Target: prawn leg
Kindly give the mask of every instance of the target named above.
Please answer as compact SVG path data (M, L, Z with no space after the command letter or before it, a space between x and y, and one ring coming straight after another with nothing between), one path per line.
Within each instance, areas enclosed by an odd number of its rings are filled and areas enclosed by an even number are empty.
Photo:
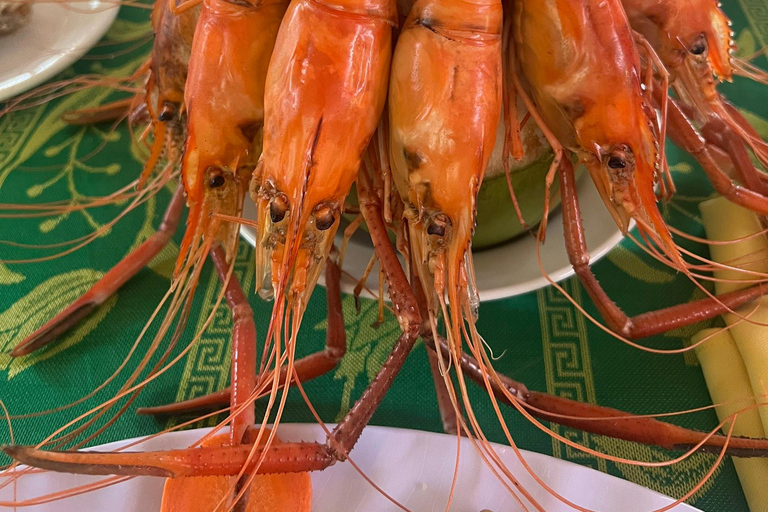
M232 416L230 434L230 444L234 445L239 444L243 440L247 429L255 423L255 410L252 403L242 411L237 411L243 404L247 403L256 385L256 329L253 312L247 298L234 273L230 274L230 266L227 262L226 251L218 244L211 252L211 256L220 279L225 288L225 297L233 317L232 350L232 377L231 410Z
M474 358L462 353L460 363L463 372L482 387L486 387L486 378L496 398L514 408L513 399L528 412L537 418L591 433L643 444L657 446L671 450L687 451L696 447L699 451L719 453L727 444L726 454L738 457L768 457L768 439L758 439L735 437L729 439L722 435L713 435L680 427L651 418L635 416L623 411L577 401L545 393L528 390L525 385L502 375L490 376ZM430 333L424 333L423 337L430 350L440 350L447 358L451 350L445 340L441 339L436 344Z
M433 380L443 431L447 434L456 435L459 431L459 425L458 416L461 412L462 403L457 402L458 412L451 399L450 393L442 372L437 354L431 350L427 350L428 363ZM429 310L425 293L418 276L415 272L415 263L410 265L411 271L411 280L413 293L419 306L423 322L421 328L422 333L431 333L431 327L429 321Z
M190 0L179 4L174 0L168 0L168 9L174 16L178 16L202 4L203 0Z
M87 125L118 120L128 116L132 121L136 113L140 112L142 108L146 109L146 101L145 92L141 92L131 97L118 100L92 108L79 109L66 112L62 115L62 121L71 125ZM150 58L141 65L128 80L133 81L144 80L147 75L151 72L152 64L152 59Z
M730 27L730 21L717 2L709 0L659 0L652 2L641 0L622 0L625 12L632 27L653 43L655 51L672 78L668 83L676 92L677 101L687 109L687 117L700 125L713 124L715 137L711 138L702 130L701 134L707 142L720 141L720 148L727 152L732 159L743 185L751 191L765 195L765 190L760 178L760 174L746 157L748 148L764 166L768 164L768 146L740 113L729 104L717 90L717 82L729 81L744 68L733 55L735 44ZM718 176L716 187L726 187L726 183ZM760 81L759 75L747 73L747 77Z
M152 260L170 241L178 226L184 206L183 188L179 186L173 195L158 230L132 252L110 270L86 292L57 315L27 337L12 349L11 356L16 357L27 355L51 343L91 313L94 309L102 304Z
M262 508L258 504L266 491L273 498L275 505L268 508L274 512L285 510L298 511L310 509L311 491L310 476L306 473L276 476L256 477L245 474L238 479L228 476L205 478L168 479L165 483L160 512L171 512L181 510L192 512L211 511L221 502L229 502L232 512L241 512ZM266 442L265 436L259 436L259 431L255 426L255 411L252 397L256 384L256 329L252 311L246 295L233 272L232 265L227 262L226 250L217 243L209 253L224 288L224 295L233 317L231 374L233 391L231 399L230 431L203 441L202 447L236 446L257 441ZM278 506L282 502L290 505ZM292 499L286 500L288 494Z
M428 361L433 379L440 416L444 433L454 435L458 433L458 416L450 397L448 389L440 369L437 355L434 351L428 350L427 353ZM457 406L461 407L460 402Z
M768 143L763 140L760 135L744 116L736 107L721 96L720 99L731 118L750 138L751 141L757 146L761 148L764 153L768 154Z
M53 471L93 475L137 475L170 477L236 475L245 467L246 473L285 473L322 470L339 461L345 460L402 367L420 333L421 321L418 304L388 236L379 201L373 194L369 178L361 171L358 183L361 208L388 284L393 306L403 331L378 373L349 412L339 423L325 443L310 442L277 444L270 447L266 452L249 444L211 448L199 448L160 452L129 453L75 452L47 452L24 446L5 446L2 451L22 463Z
M745 146L737 134L730 130L723 120L712 115L698 132L705 143L707 152L714 158L718 155L714 152L722 153L727 162L727 168L733 168L736 178L749 190L765 195L765 190L763 182L768 177L765 173L758 170L752 162ZM677 133L686 128L677 124L671 134L675 142L684 146L689 135ZM692 126L693 110L685 105L675 102L678 109L685 117L685 121ZM721 169L721 164L716 166ZM690 144L694 144L692 138Z
M701 128L700 133L702 137L708 145L714 145L727 154L736 172L736 178L748 189L766 196L763 180L765 177L765 173L759 172L751 161L746 148L736 134L726 128L721 120L713 119Z
M570 262L585 288L608 325L612 330L630 339L644 338L716 317L759 297L768 292L768 287L759 285L746 289L650 312L633 317L629 317L610 299L597 280L590 267L589 254L587 250L572 164L567 158L561 162L560 173L560 183L562 194L562 209L566 248Z
M717 166L707 146L707 142L697 133L679 106L674 101L670 100L668 113L669 133L675 143L695 158L705 172L716 191L731 201L743 207L751 210L761 215L768 215L768 197L751 189L735 184L727 174ZM733 162L740 174L750 172L739 166L738 161ZM731 156L731 151L725 150Z
M502 61L503 67L503 120L505 128L505 134L502 158L502 164L513 206L519 222L523 229L528 230L530 226L525 222L512 182L509 160L511 157L518 161L524 157L524 149L521 136L522 127L519 119L517 99L519 92L513 75L515 66L514 55L514 50L511 44L511 21L505 21L502 38L502 48L506 54Z
M330 257L326 263L326 280L328 324L326 336L326 342L324 350L308 355L294 362L295 374L300 382L306 382L323 375L336 368L346 352L346 335L341 300L340 282L341 272L339 267ZM154 407L139 408L136 413L144 415L179 415L219 409L230 404L232 387L228 387L223 390L193 399L172 404ZM282 367L279 382L286 382L286 368ZM269 394L271 390L268 386L263 394ZM272 381L271 377L267 376L264 381Z

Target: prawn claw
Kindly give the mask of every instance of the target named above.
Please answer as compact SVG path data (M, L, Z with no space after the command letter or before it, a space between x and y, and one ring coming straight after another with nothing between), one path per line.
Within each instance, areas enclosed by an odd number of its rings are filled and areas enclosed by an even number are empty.
M252 444L229 446L201 447L155 452L44 451L29 446L9 445L2 448L3 452L18 462L42 469L59 472L88 475L157 476L170 478L208 476L237 476L246 465L246 471L259 474L272 473L291 473L324 469L335 461L333 452L325 445L318 443L286 443L271 445L259 466L259 454L263 452L263 448L257 448Z
M37 350L44 347L53 342L62 334L66 332L77 324L86 317L97 307L98 303L88 299L84 301L76 301L36 331L13 348L10 354L13 358L28 355Z

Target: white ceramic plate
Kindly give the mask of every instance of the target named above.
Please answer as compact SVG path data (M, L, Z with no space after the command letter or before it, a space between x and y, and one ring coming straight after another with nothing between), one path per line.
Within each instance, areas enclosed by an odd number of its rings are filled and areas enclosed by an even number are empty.
M496 248L475 252L474 259L478 290L482 301L494 300L523 294L546 286L550 284L542 274L536 259L536 243L533 236L525 235L520 238ZM610 215L589 177L584 173L578 183L578 191L587 245L593 263L605 255L622 240L623 236ZM541 257L544 269L556 283L574 274L566 252L561 214L558 209L549 219L546 242L541 249ZM365 232L360 232L350 241L344 261L344 275L342 281L342 292L351 293L358 282L350 276L361 277L374 251ZM241 234L252 246L255 242L255 232L252 227L242 226ZM366 283L367 289L378 290L378 273L374 270ZM255 207L251 201L246 201L244 216L250 219L256 219ZM321 273L320 284L324 284L324 278Z
M55 3L37 3L32 6L31 20L28 24L12 34L0 37L0 101L10 98L41 84L65 69L79 59L103 37L118 14L118 8L114 3L107 3L101 0L86 1L59 5Z
M444 511L453 476L457 446L456 437L418 431L368 426L351 454L352 460L381 488L413 512ZM643 487L588 468L540 454L524 451L524 459L546 483L568 500L590 510L606 512L647 512L669 505L673 500ZM312 512L384 512L400 510L364 481L349 463L339 463L324 471L312 473L313 497ZM523 510L493 475L467 439L462 439L459 472L451 510L459 512L516 512ZM159 510L163 484L163 478L140 478L74 498L23 509L32 512L79 512L107 510L111 512L149 512ZM22 477L16 486L18 500L94 481L94 477L44 473ZM521 483L547 512L568 512L572 510L535 483L509 447L494 445L496 450ZM155 450L185 447L198 439L203 431L188 431L163 435L132 450ZM325 441L324 433L317 424L299 425L281 425L279 435L285 441ZM0 500L10 499L14 490L9 485L0 491ZM681 503L673 512L697 512L695 508ZM107 449L116 448L128 442L106 444Z

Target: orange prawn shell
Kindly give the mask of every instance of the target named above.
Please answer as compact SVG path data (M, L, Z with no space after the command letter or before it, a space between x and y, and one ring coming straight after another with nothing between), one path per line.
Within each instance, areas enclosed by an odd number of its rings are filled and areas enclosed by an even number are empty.
M171 14L169 3L163 0L156 0L152 13L151 21L155 36L150 59L150 74L146 84L145 107L154 132L154 141L137 186L141 189L157 166L163 153L169 163L174 166L179 161L185 136L184 96L194 33L202 7L198 5L178 15ZM133 113L142 113L142 109L136 108Z
M720 8L717 0L623 0L624 7L633 27L645 36L658 52L668 70L673 73L688 60L699 60L709 65L713 73L721 80L731 80L734 70L731 61L731 52L734 47L729 19ZM698 57L691 54L690 50L700 36L705 37L708 49L706 54Z
M469 3L461 8L445 9L439 2L426 1L415 4L399 38L395 52L390 89L390 155L395 183L402 197L415 209L415 214L420 217L427 211L440 212L448 216L455 226L463 225L464 250L474 224L475 199L494 145L501 104L501 7L499 2Z
M287 4L281 1L265 1L256 6L235 5L222 0L206 0L195 33L185 96L188 113L188 131L182 167L182 178L190 211L183 250L189 247L194 239L205 235L209 229L211 212L239 216L250 176L259 154L259 134L264 120L264 83L277 32ZM235 229L229 226L217 235L222 241L231 242Z
M648 120L642 108L640 62L629 30L616 30L616 27L627 26L627 21L616 2L602 2L604 6L590 9L587 2L579 0L557 0L528 8L520 8L517 15L526 17L525 23L518 23L515 41L520 62L538 108L561 143L574 150L585 150L597 153L596 146L605 144L600 140L630 141L634 132L647 130ZM522 1L515 4L520 6L534 3Z
M206 0L194 38L193 53L197 58L190 61L186 100L189 111L189 134L184 162L183 177L189 201L194 202L201 199L205 191L201 178L207 166L216 166L233 169L255 159L254 138L264 119L264 83L279 24L286 7L283 2L265 2L256 8L244 8L219 0Z
M162 0L157 0L154 5L151 19L153 29L155 33L155 40L152 50L152 63L153 85L151 93L155 96L154 107L159 113L161 105L167 101L181 106L183 99L192 44L196 25L201 11L200 7L194 8L177 15L170 13L168 1Z
M292 204L299 203L306 180L306 191L303 202L313 207L322 201L340 203L344 200L355 178L363 152L383 110L391 48L391 33L395 15L388 2L361 6L352 2L329 5L313 0L294 0L286 14L278 39L277 49L267 77L266 114L262 168L263 180L271 180L278 189L287 193ZM347 3L368 16L363 17L348 11L336 11ZM311 169L307 164L310 151L312 155Z
M306 472L301 473L256 475L253 479L248 491L246 512L310 512L312 495L311 476ZM211 512L229 494L237 479L236 477L222 476L212 476L210 477L185 477L166 480L160 512ZM229 434L224 433L216 436L203 443L203 447L225 446L229 441ZM266 441L267 436L263 435L261 441ZM224 500L225 507L230 503Z
M398 41L394 56L389 98L390 130L390 159L394 181L405 206L405 214L410 230L411 251L431 310L435 311L447 293L451 310L445 314L449 337L454 343L460 343L460 328L464 304L472 304L475 294L472 276L465 275L463 264L471 262L471 238L475 223L476 197L494 146L501 109L501 45L502 11L501 2L484 0L452 3L432 0L420 0L413 6Z
M257 249L257 266L260 282L271 271L276 288L288 278L286 272L293 271L293 289L300 293L311 292L338 225L341 210L361 164L361 157L376 127L385 103L391 52L392 33L396 15L394 2L389 0L341 0L335 1L293 0L282 23L267 77L263 153L254 177L253 199L257 204L262 242ZM284 198L288 208L284 221L272 222L270 218L270 204L277 194ZM315 229L317 209L333 212L333 225L325 230Z
M648 232L653 232L667 253L676 260L680 259L666 225L658 210L654 188L660 165L654 123L643 95L640 60L629 23L619 0L555 0L547 2L522 0L515 3L514 36L519 64L528 83L534 100L548 127L565 147L577 153L588 169L609 210L621 228L626 230L631 216ZM627 169L614 169L607 166L608 155L623 148L629 155Z

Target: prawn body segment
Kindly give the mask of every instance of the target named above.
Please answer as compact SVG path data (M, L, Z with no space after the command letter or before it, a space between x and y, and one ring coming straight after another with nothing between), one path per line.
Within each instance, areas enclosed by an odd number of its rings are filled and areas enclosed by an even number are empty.
M174 164L179 161L184 140L186 122L184 97L194 33L201 13L201 7L197 6L175 16L170 10L168 2L161 0L157 0L153 8L151 19L155 37L149 64L149 77L147 81L144 104L135 108L131 115L132 119L140 117L143 111L148 115L154 134L154 141L138 185L142 187L156 167L164 151L167 160Z
M736 176L749 191L760 194L765 203L764 174L751 162L746 149L750 149L764 166L768 165L768 145L742 115L720 95L716 88L718 81L730 81L735 73L768 84L768 74L734 56L735 46L729 20L714 0L664 0L652 2L645 0L622 0L632 26L654 48L670 77L670 84L691 123L700 129L700 134L707 143L707 152L717 149L726 153L736 172ZM709 156L700 152L693 155L710 174L713 166ZM728 195L730 199L759 213L762 208ZM677 142L689 136L675 128L672 133Z
M260 138L264 115L264 87L267 69L286 4L278 0L261 2L258 6L230 3L223 0L207 0L204 4L194 39L184 100L188 111L188 130L182 166L182 178L190 212L179 262L206 236L213 235L230 251L237 236L237 227L229 224L216 226L217 220L211 218L211 213L240 216L250 176L260 153Z
M178 120L182 113L184 101L184 93L192 47L194 33L201 11L201 6L177 15L171 14L167 2L159 0L154 5L152 16L152 24L155 34L150 67L152 75L151 85L148 89L149 103L156 117L163 122Z
M476 199L494 145L501 109L501 44L502 14L501 3L497 1L454 2L449 0L420 0L414 4L398 41L393 60L389 102L390 136L390 160L395 184L405 206L405 217L409 227L412 256L433 314L440 306L433 300L448 295L452 307L461 312L461 304L476 303L469 252L475 223ZM454 315L454 334L458 337L461 314ZM467 290L467 298L459 298L462 288Z
M731 51L735 48L731 34L730 22L715 0L623 0L623 5L633 29L642 34L656 50L672 75L684 65L707 66L710 77L713 73L719 80L731 81L734 71L731 61Z
M654 110L644 99L640 58L636 49L633 35L619 0L555 0L548 2L522 0L515 3L513 26L514 44L520 73L547 128L563 147L575 153L588 169L601 196L620 227L626 232L631 218L660 246L673 261L683 263L656 204L655 183L662 177Z
M671 84L681 101L694 109L694 118L704 125L710 116L729 119L716 88L716 79L731 81L734 71L730 53L735 48L728 19L714 0L666 0L651 3L646 0L622 0L632 27L652 45L670 75Z
M252 179L251 193L258 209L259 239L256 249L257 281L263 295L270 296L288 286L291 294L300 294L306 302L318 278L331 247L345 199L356 178L362 155L376 127L385 103L390 60L393 28L396 14L394 2L388 0L366 1L344 0L334 1L294 0L287 11L278 35L275 52L269 67L265 95L264 152Z

